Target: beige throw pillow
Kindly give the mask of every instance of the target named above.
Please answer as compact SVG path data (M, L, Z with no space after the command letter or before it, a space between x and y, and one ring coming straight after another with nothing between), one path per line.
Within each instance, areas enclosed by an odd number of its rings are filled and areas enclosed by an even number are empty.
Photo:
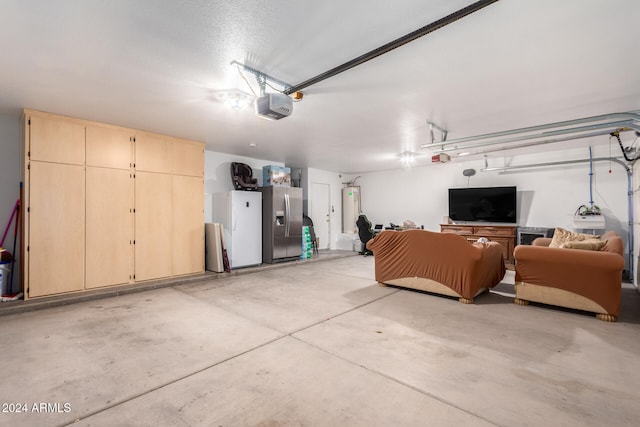
M596 251L600 251L606 245L607 241L596 239L588 239L581 241L572 241L566 242L562 244L561 248L575 249Z
M569 242L581 241L586 240L597 239L600 237L596 235L585 234L569 231L559 227L554 230L554 235L550 244L549 243L549 247L556 248L560 248L564 243Z

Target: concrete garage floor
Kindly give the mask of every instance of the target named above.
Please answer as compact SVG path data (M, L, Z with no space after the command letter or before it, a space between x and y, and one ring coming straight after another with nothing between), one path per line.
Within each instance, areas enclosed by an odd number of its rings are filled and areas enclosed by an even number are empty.
M600 322L590 314L535 305L517 307L509 296L514 273L510 272L494 292L478 296L474 305L464 305L453 299L412 291L379 287L374 280L372 257L353 256L321 262L302 263L201 282L197 282L0 317L0 356L4 363L0 392L0 426L77 426L411 426L561 426L636 426L640 419L640 295L627 284L623 293L623 311L617 323Z

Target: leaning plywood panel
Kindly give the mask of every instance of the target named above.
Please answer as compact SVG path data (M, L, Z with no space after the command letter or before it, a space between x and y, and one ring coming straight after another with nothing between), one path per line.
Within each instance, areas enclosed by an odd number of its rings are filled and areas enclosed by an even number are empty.
M224 271L221 238L223 231L220 224L216 223L205 223L205 262L206 270L220 273Z
M172 272L172 176L168 174L141 172L137 171L135 181L135 281L170 277Z
M34 297L84 290L85 210L85 171L83 166L69 165L54 163L31 161L30 168L28 211L29 231L27 243L29 253L28 262L28 275L29 279L27 297Z
M133 280L134 269L133 256L133 242L134 236L133 229L134 181L131 171L107 168L87 167L86 178L86 288L91 288L128 283Z
M77 120L43 113L26 111L25 118L29 127L29 137L27 141L30 160L82 165L85 161L85 125Z
M172 254L173 275L200 273L204 271L204 187L203 178L197 177L173 175L172 227L173 234L172 243Z

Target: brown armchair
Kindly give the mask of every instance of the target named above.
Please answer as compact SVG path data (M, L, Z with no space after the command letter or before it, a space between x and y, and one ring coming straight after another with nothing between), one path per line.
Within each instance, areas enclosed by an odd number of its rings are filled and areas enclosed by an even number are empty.
M589 250L549 247L552 238L536 238L531 245L520 245L515 248L514 255L516 262L515 286L516 304L526 305L531 301L574 309L595 312L598 319L606 321L615 321L619 315L620 305L622 274L625 264L623 253L623 240L614 232L607 232L599 239L607 242L601 250Z

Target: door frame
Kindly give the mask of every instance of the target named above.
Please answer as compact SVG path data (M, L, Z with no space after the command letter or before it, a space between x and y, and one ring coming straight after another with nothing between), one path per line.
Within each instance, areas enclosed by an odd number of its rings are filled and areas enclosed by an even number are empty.
M310 200L311 203L309 215L314 222L314 230L320 242L320 248L325 249L331 249L331 234L332 226L331 203L331 184L324 182L314 182L311 183ZM317 213L316 208L323 205L325 203L319 199L321 199L321 195L316 189L318 185L326 187L326 211L324 208L321 216L326 214L327 223L326 234L320 234L318 226L319 220L324 221L324 218L319 219L314 217L314 213ZM324 190L321 191L324 195Z

